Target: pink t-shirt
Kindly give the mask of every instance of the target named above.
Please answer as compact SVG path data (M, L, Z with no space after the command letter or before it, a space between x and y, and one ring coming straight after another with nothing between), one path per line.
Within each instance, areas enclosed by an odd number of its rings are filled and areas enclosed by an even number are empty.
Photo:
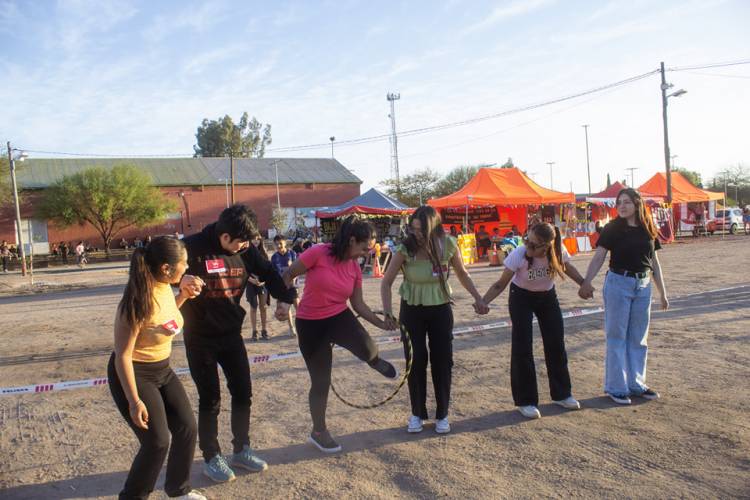
M303 294L296 315L300 319L316 320L330 317L340 313L348 308L347 302L356 287L362 287L362 277L361 270L356 260L337 261L330 253L331 244L317 244L298 256L307 269Z
M531 291L547 291L552 289L554 284L549 272L549 262L546 257L538 258L533 258L531 269L526 258L526 247L522 245L512 251L505 259L503 263L506 268L514 272L512 283L524 289ZM563 258L563 262L566 263L570 261L570 257L564 245L562 248Z

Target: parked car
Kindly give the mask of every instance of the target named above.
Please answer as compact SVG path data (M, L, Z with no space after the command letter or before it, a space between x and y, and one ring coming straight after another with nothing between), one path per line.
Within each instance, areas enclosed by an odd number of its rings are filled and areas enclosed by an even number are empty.
M739 228L743 228L743 218L742 209L735 207L728 208L716 211L716 217L714 221L716 230L724 230L728 229L731 234L735 234Z

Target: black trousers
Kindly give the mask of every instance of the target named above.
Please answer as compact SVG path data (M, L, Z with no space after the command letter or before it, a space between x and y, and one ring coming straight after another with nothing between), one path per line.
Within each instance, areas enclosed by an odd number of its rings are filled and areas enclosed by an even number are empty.
M378 351L377 347L365 329L359 322L350 309L346 310L334 316L318 320L311 320L296 318L296 325L300 350L307 366L311 381L311 387L309 393L309 403L313 426L313 430L319 432L326 430L326 412L329 389L331 381L332 359L332 344L336 344L348 350L358 358L370 364L374 363L378 358Z
M185 334L186 353L191 374L197 388L199 397L199 414L198 423L199 445L206 463L221 452L218 437L218 417L221 405L221 393L218 366L223 370L231 397L231 423L233 452L240 452L245 445L249 445L249 426L252 391L249 364L245 345L239 331L232 334L214 337L191 334Z
M537 318L543 342L551 398L555 401L565 399L571 395L571 383L567 363L567 357L564 340L564 329L562 315L555 289L544 292L531 292L511 283L509 295L509 309L512 325L511 370L511 385L514 402L516 406L538 405L538 394L532 340L532 321L534 314Z
M133 362L138 395L145 405L149 416L147 431L135 426L130 417L128 401L116 372L114 352L110 358L107 371L110 391L119 411L137 437L141 446L133 462L124 486L119 495L120 499L146 499L153 490L163 463L168 454L165 489L168 496L173 497L185 494L190 491L190 473L196 442L196 425L190 402L180 381L169 366L169 359L152 363Z
M429 418L426 406L426 374L429 354L429 359L436 402L436 418L441 419L447 416L449 407L452 378L453 356L452 348L453 332L453 316L450 304L433 306L409 305L402 299L400 309L400 321L410 335L413 351L413 360L408 382L412 414L423 419ZM405 353L408 357L408 347L404 341Z

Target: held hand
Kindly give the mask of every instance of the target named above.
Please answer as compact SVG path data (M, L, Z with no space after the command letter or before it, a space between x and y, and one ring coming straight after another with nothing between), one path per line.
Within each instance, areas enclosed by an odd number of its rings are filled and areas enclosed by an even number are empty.
M385 326L383 329L389 331L393 331L401 329L396 318L391 315L386 315L384 320Z
M669 308L669 301L668 299L664 294L661 298L661 307L663 311L667 311Z
M188 299L191 299L199 296L205 283L201 278L196 276L190 275L184 275L180 282L179 286L181 294Z
M485 302L484 300L480 298L481 299L477 299L473 305L474 309L477 314L482 315L489 313L489 307Z
M252 274L250 274L248 280L248 282L256 286L262 286L263 284L256 275Z
M579 297L583 299L589 299L593 298L594 294L594 287L588 282L584 281L581 285L578 292Z
M373 325L380 329L385 330L389 330L388 326L387 321L383 320L380 317L376 316L372 322Z
M282 278L287 288L290 289L294 286L294 280L291 276L287 269L282 275Z
M289 314L290 304L285 303L278 300L276 309L274 314L275 318L279 321L289 321Z
M136 426L143 429L148 429L148 423L149 417L147 409L144 402L142 400L138 400L134 406L130 406L129 411L131 419Z

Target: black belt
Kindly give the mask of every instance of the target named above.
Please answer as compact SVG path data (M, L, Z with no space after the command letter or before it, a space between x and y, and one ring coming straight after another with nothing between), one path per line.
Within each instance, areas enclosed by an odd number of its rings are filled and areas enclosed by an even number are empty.
M644 279L649 277L649 271L641 272L634 272L625 270L610 268L609 271L622 276L631 277L639 279Z

